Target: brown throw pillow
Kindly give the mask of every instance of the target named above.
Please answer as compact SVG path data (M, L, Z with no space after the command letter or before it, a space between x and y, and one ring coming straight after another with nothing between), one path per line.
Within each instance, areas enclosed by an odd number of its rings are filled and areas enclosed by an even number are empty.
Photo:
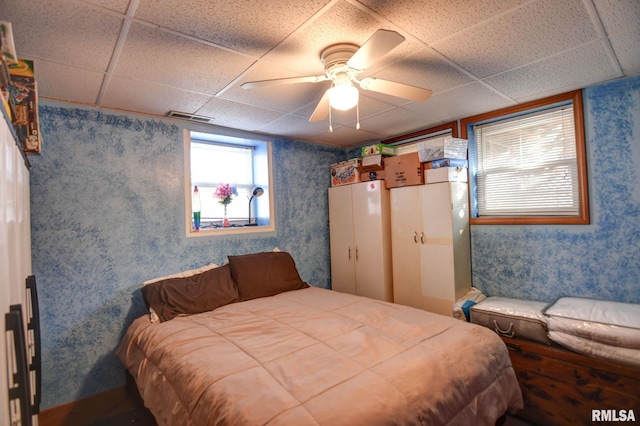
M300 289L309 287L309 285L301 280L293 259L288 252L263 252L236 256L228 256L232 277L236 284L241 301L275 295L287 291Z
M186 277L170 278L152 283L145 286L141 289L145 303L149 309L153 308L161 321L168 321L181 314L195 314L213 310L218 307L234 302L238 300L238 291L231 277L229 264L224 266L208 270L201 273Z

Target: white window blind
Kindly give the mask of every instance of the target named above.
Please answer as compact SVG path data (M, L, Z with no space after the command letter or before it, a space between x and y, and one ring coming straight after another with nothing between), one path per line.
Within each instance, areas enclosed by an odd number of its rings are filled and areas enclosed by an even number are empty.
M479 216L527 216L540 215L575 216L579 215L579 200L575 132L573 108L572 104L533 114L486 124L474 126L477 145L477 161L478 207Z

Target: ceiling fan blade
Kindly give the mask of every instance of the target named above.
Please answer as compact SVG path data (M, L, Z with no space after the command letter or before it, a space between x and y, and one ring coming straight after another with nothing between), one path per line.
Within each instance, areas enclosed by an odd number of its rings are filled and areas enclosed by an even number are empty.
M315 76L294 77L288 78L283 78L277 79L246 82L240 86L244 89L249 89L253 88L287 84L306 83L315 83L325 81L329 78L325 75L317 75Z
M327 90L316 107L309 120L311 122L317 122L322 121L328 116L330 106L329 101L329 90Z
M353 55L347 62L347 66L361 71L367 68L406 39L403 36L394 31L380 29L373 34Z
M362 89L368 90L406 99L417 102L421 102L426 100L431 96L432 92L431 90L396 82L376 78L368 77L359 82Z

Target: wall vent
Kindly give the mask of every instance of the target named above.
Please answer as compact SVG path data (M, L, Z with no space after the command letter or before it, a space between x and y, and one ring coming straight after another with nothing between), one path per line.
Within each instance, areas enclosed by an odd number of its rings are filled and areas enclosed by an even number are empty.
M167 116L177 118L189 120L198 122L207 123L212 123L215 119L212 117L203 116L189 113L171 110L167 114Z

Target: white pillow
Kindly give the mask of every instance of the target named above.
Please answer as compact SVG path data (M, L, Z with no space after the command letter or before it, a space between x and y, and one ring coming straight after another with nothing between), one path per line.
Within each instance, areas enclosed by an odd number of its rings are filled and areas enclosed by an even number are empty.
M178 278L182 278L191 276L202 273L220 266L212 262L211 264L206 265L199 268L183 271L178 273L156 278L149 280L143 282L143 286L167 279ZM150 308L150 319L152 323L160 320L153 308Z

